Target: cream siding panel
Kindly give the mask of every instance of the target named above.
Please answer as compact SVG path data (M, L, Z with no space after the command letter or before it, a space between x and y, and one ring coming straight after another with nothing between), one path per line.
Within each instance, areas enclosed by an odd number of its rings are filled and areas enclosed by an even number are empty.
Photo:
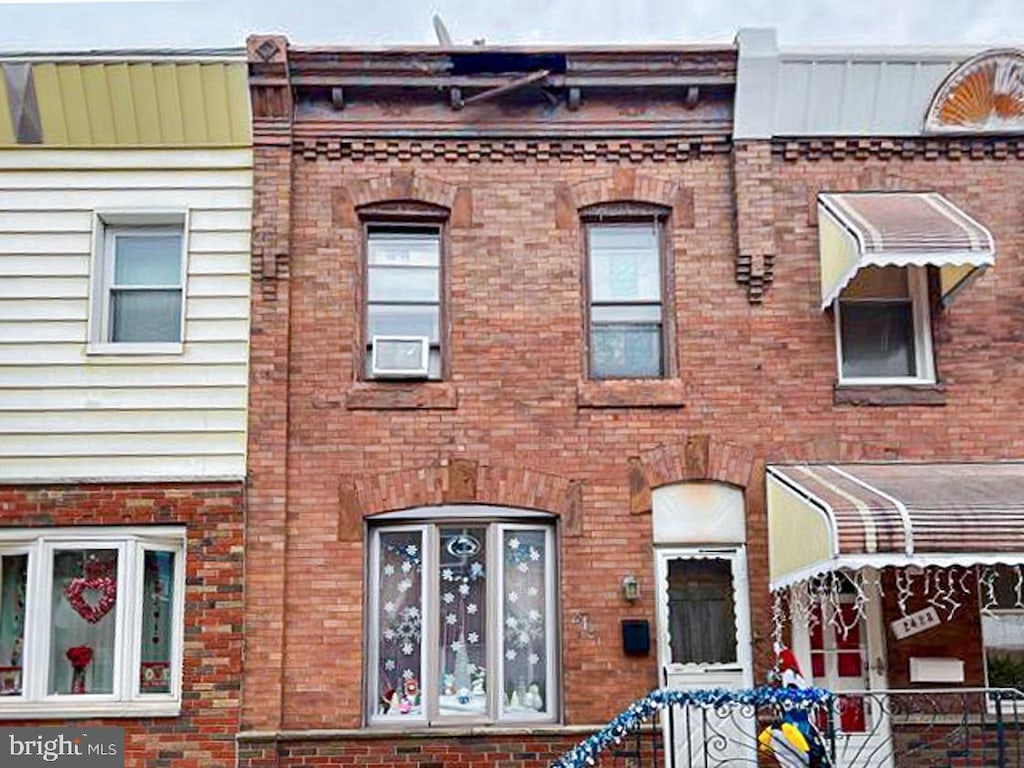
M151 365L128 360L119 365L99 364L54 366L41 368L33 365L0 365L0 390L7 387L22 388L35 386L54 387L132 387L158 389L163 387L220 386L245 386L247 382L247 370L245 365L238 364L220 365ZM156 399L153 406L160 405Z
M231 188L251 189L251 172L243 169L193 170L172 170L156 172L129 170L39 170L26 174L20 171L10 172L0 167L0 189L29 190L35 189L48 190L78 190L109 189L122 191L128 189L157 189L176 188L188 190L208 188L220 189ZM122 199L122 206L127 202Z
M88 311L88 299L80 298L53 300L15 297L6 299L0 299L0 321L7 320L21 321L42 320L86 319Z
M0 298L79 298L88 294L88 279L84 277L79 278L59 277L9 277L0 282Z
M90 246L91 238L88 232L78 233L52 234L48 233L5 233L0 239L0 256L7 254L38 254L42 255L57 254L76 254L88 253Z
M244 265L240 264L237 253L221 252L195 253L194 251L190 254L189 271L190 275L248 275L250 270L248 262Z
M88 276L89 266L89 257L82 255L64 255L54 256L48 255L43 258L36 256L22 256L0 255L0 276L8 277L27 276ZM0 234L0 244L5 240L4 236Z
M137 420L139 411L149 416L165 411L194 410L197 402L209 409L244 410L247 404L247 390L245 386L210 386L195 387L158 387L160 394L155 406L151 388L128 387L120 388L86 387L78 388L0 389L0 411L26 411L40 417L44 411L57 412L78 418L78 411L97 411L110 410L132 412Z
M66 234L74 232L87 233L91 232L92 218L88 211L62 211L52 210L45 212L32 211L8 212L0 212L0 232L7 233L46 233L61 232Z
M0 482L118 479L160 480L243 477L245 469L251 205L251 151L233 150L73 151L0 152ZM156 209L188 211L189 222L184 344L181 354L151 355L89 354L87 345L94 212L114 213ZM132 112L113 108L108 117L68 126L69 134L144 134L148 126L132 123ZM101 85L86 66L78 73L53 80L71 98ZM109 68L105 87L113 93L127 87L128 72Z
M12 344L51 342L71 342L84 343L87 338L87 324L84 319L80 321L59 321L45 320L28 322L6 321L0 321L0 337L5 345Z
M188 298L186 313L187 319L249 318L249 303L248 298Z
M0 459L14 457L38 458L84 456L97 455L101 450L104 456L148 456L231 455L244 452L244 432L161 433L156 435L145 433L107 433L77 434L64 431L56 441L53 435L22 434L16 439L5 439L0 442Z
M184 352L179 354L131 354L87 353L84 338L81 343L53 343L34 345L30 348L23 348L15 344L0 343L0 364L32 365L88 365L103 364L122 367L143 364L161 367L185 366L197 363L245 363L247 359L247 348L244 342L186 342Z
M156 411L138 410L87 410L82 412L57 410L42 413L0 411L0 435L98 434L139 433L142 424L146 433L179 433L208 432L237 433L245 430L245 409L229 410L225 409L195 410L180 408L175 410Z
M66 170L72 168L78 171L95 170L107 171L118 169L157 170L162 172L174 169L202 169L206 171L221 169L247 169L252 167L252 151L248 149L225 149L221 150L203 149L179 150L159 149L105 150L101 151L68 149L54 150L34 147L30 152L11 151L0 154L0 170Z
M131 480L138 479L181 480L222 478L231 479L243 477L245 472L245 461L242 455L142 456L113 455L78 456L71 458L52 457L45 460L38 458L5 458L0 464L0 482L12 483L72 481L87 478L94 480Z
M121 210L138 208L140 204L140 191L112 188L107 189L79 190L75 189L59 190L40 189L31 194L15 189L0 189L0 211L34 211L51 207L58 210L78 209L87 210ZM208 189L192 190L176 188L151 188L145 190L145 208L171 208L237 209L250 205L252 196L251 189L239 187L228 189Z

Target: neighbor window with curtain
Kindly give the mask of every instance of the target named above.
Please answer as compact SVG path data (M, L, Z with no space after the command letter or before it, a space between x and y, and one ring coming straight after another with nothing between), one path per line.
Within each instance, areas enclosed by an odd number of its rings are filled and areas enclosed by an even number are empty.
M107 226L104 231L103 332L101 341L118 344L181 343L183 334L184 288L183 228L179 226Z
M591 378L660 378L668 375L668 359L665 340L664 269L662 255L663 226L661 217L652 215L645 220L589 219L586 224L589 348L589 373Z
M934 381L926 273L923 268L870 267L859 270L837 300L837 337L841 383L925 383Z
M0 532L0 718L177 715L181 704L180 681L184 642L184 531L179 528L74 528L6 529Z

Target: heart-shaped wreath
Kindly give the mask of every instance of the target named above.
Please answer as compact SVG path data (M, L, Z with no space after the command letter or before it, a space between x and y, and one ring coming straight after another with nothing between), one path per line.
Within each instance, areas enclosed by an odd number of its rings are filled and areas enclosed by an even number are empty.
M94 571L85 576L72 579L65 587L64 594L72 608L86 621L93 624L97 623L112 610L116 603L117 593L116 579L106 575L96 575ZM101 593L95 605L89 603L83 593L87 590L93 590Z

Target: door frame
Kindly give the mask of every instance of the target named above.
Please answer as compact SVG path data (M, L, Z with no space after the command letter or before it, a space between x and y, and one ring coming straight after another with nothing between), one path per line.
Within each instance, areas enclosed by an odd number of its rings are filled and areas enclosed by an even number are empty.
M749 582L747 569L746 546L742 544L727 546L703 547L695 546L655 546L656 628L658 662L662 677L660 684L665 685L670 667L674 672L699 674L709 671L736 671L741 673L743 688L753 687L753 660L751 630ZM668 594L668 564L670 560L688 560L726 560L731 566L736 627L736 664L726 664L672 663L669 635Z
M863 693L874 694L867 700L871 710L871 717L880 719L866 733L838 732L838 738L842 739L842 753L836 757L840 765L861 768L868 765L890 768L893 764L892 726L883 692L888 688L887 647L879 572L874 569L865 569L866 578L862 583L867 599L864 605L861 619L864 636L868 689L860 691L836 691L838 695ZM810 631L808 624L795 622L790 614L792 649L808 683L815 683L811 664ZM871 759L868 763L863 761L865 755ZM824 680L819 682L827 686L830 681Z

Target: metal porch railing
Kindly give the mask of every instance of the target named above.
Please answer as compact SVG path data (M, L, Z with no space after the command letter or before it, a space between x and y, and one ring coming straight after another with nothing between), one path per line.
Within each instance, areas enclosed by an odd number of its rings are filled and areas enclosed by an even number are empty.
M749 765L820 768L1024 768L1024 693L1015 689L977 688L937 688L924 690L849 691L838 694L825 691L798 692L787 699L786 692L766 688L745 692L706 691L702 692L656 691L629 707L600 732L586 740L555 763L556 768L582 768L591 764L619 768L736 768ZM810 750L793 747L783 734L782 722L799 725L807 739Z

